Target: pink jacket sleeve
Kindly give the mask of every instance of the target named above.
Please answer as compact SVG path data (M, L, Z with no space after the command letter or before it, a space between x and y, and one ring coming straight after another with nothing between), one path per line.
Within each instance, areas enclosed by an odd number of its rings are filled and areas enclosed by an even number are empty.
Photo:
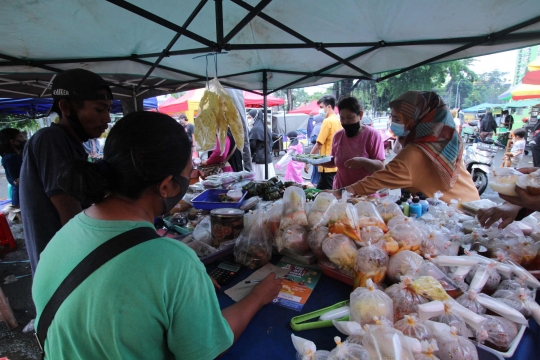
M219 139L216 139L216 150L214 150L209 158L207 159L206 164L208 165L219 164L225 161L229 152L230 148L230 140L228 136L227 135L225 149L223 156L220 152L220 144Z

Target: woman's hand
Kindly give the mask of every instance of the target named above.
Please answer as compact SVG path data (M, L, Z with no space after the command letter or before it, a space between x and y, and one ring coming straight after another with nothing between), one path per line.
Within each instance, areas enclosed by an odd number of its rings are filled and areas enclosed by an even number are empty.
M540 211L540 196L536 195L531 195L525 190L517 186L516 185L515 190L517 195L516 197L499 194L499 197L507 202L518 206L524 208L535 211Z
M504 228L514 221L522 207L508 203L503 203L502 205L494 207L487 209L480 209L477 214L477 218L481 225L488 228L496 222L501 219L503 220L499 225L499 230Z
M336 199L341 199L342 195L342 191L338 189L336 190L326 190L322 191L325 192L330 193L336 197Z
M364 167L365 165L365 158L359 157L355 157L348 160L344 163L345 167L349 169L359 169Z
M272 272L257 285L253 289L250 295L252 295L260 301L261 306L265 305L271 302L275 298L277 297L282 287L282 278L275 279L276 273Z

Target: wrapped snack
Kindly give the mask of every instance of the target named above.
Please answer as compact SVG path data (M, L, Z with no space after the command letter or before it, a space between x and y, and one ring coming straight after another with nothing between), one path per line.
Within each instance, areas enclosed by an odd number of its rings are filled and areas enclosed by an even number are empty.
M524 176L523 174L513 168L509 167L503 168L490 168L489 180L488 178L490 188L499 193L504 195L511 196L517 196L515 189L516 184L519 177Z
M327 360L370 360L369 354L365 348L361 345L347 342L342 343L341 338L336 336L334 339L336 343L337 347L332 350L329 354Z
M271 239L264 234L262 210L258 209L254 214L255 221L250 221L251 223L245 228L237 239L234 248L235 261L249 268L254 269L262 266L266 264L270 261L272 254L272 246Z
M445 311L444 303L440 301L432 301L427 303L421 304L416 307L416 312L418 316L419 320L423 322L434 317L436 317L443 314Z
M480 330L477 335L478 342L501 352L507 352L512 343L517 336L519 329L515 323L504 318L497 316L483 315L487 319L483 323Z
M375 289L372 279L367 279L367 287L358 288L351 293L350 298L350 302L351 312L350 316L351 320L358 322L362 327L366 324L373 323L373 317L375 316L381 319L383 318L393 322L393 307L392 300L383 291Z
M469 291L465 293L456 299L456 302L463 306L464 307L476 313L477 314L485 314L486 312L486 308L481 305L477 300L477 294L475 291L469 290Z
M417 228L410 225L404 224L397 225L385 235L384 239L388 244L394 245L394 242L397 243L398 251L409 250L415 252L419 252L421 247L421 243L422 237ZM394 254L397 252L392 251L394 248L389 248L387 244L389 256ZM384 244L383 247L384 250Z
M431 339L433 340L429 341L425 341L425 340L421 342L422 349L421 354L415 354L415 360L438 360L440 359L435 356L435 354L439 349L436 340Z
M435 230L430 232L429 232L428 236L423 239L421 243L421 252L424 254L428 254L433 257L440 255L444 255L447 251L447 243L450 244L450 239L448 235L440 231Z
M269 235L273 239L278 235L280 224L283 209L283 205L281 199L271 205L267 210L264 216L263 225L266 231L268 231Z
M357 249L352 240L344 235L336 234L329 234L327 239L323 241L322 249L330 261L334 264L343 272L353 277Z
M402 319L398 321L394 324L394 328L400 331L405 335L416 339L420 341L428 340L432 339L432 334L430 330L419 320L416 314L409 315L405 315Z
M370 242L373 244L377 243L384 236L384 232L378 227L373 226L369 226L361 229L360 233L360 237L362 241L358 244L362 246L367 246L367 243Z
M382 202L377 207L377 209L383 220L386 224L395 216L399 216L403 215L403 213L397 204L395 203L393 198L386 198L382 200Z
M322 226L326 227L328 224L328 219L324 216L327 210L337 202L336 198L330 193L321 192L315 199L307 215L308 223L310 228L317 226L321 227Z
M358 224L361 229L368 226L376 226L380 228L386 233L389 230L384 221L373 203L365 201L366 202L360 202L355 205L356 210L358 218Z
M295 348L297 352L296 357L297 360L327 360L329 352L324 350L318 350L317 352L316 345L311 341L298 337L293 334L291 334L292 341Z
M522 176L518 177L518 180L516 181L516 185L521 188L525 190L532 195L540 195L540 170L536 170L535 172Z
M354 281L353 288L361 287L365 287L368 279L371 279L373 282L378 283L382 282L385 278L389 259L387 254L381 249L368 242L368 246L358 249L354 269Z
M403 250L394 255L390 257L388 266L387 277L390 281L394 283L400 281L401 276L408 274L416 274L421 266L423 265L424 261L420 255L409 250Z
M475 346L471 341L464 337L458 335L456 329L445 324L431 321L426 321L426 325L432 332L434 338L437 342L439 350L434 353L440 360L478 360L478 354Z
M308 226L307 216L305 209L306 199L304 191L300 188L296 187L288 187L285 191L283 196L283 200L282 217L280 223L280 229L284 231L284 230L292 225Z
M342 234L350 238L354 241L359 244L361 243L360 235L360 230L357 226L357 217L353 205L342 201L331 206L327 211L325 215L328 219L328 224L329 232L335 234Z
M399 331L393 328L377 324L375 325L366 325L365 327L366 333L363 340L363 344L369 355L369 359L376 360L384 360L388 359L403 360L413 360L414 358L410 349L409 344L405 336Z
M414 292L428 299L433 300L445 301L450 299L450 296L446 292L441 284L438 280L431 276L419 276L413 281L412 288Z
M353 344L357 344L361 345L365 332L360 325L360 324L354 321L343 321L339 322L333 319L333 323L337 330L346 335L349 335L346 341Z
M491 292L495 290L498 286L501 280L501 276L496 270L497 261L493 261L493 262L487 265L481 264L474 266L465 279L470 283L469 289L474 291L478 293L483 290L487 292Z
M529 306L529 302L535 300L529 296L526 290L522 288L518 290L498 290L491 296L495 299L497 299L502 302L520 312L524 317L528 319L532 316L531 310Z
M449 296L456 298L462 294L460 287L452 280L440 269L436 265L429 261L426 261L420 268L418 274L420 276L429 276L434 278L438 281ZM446 300L444 299L432 299L435 300Z
M412 288L412 280L408 277L403 277L401 283L395 284L389 287L384 292L392 299L394 312L394 323L409 314L415 312L416 306L427 302L428 300L417 294L415 292Z
M432 318L432 320L437 322L444 323L452 327L452 326L456 328L459 333L457 334L465 337L469 337L470 332L467 328L465 321L462 316L452 311L452 306L450 302L445 302L444 305L445 309L444 313L436 317Z
M276 244L279 252L281 253L284 249L288 249L295 254L303 256L309 253L311 249L307 241L307 231L305 227L300 225L294 224L285 229L282 235L279 239L281 241L276 240Z
M483 306L488 309L497 314L504 317L509 320L515 322L519 324L527 324L527 321L523 315L518 311L502 302L495 299L487 295L480 293L477 298L478 302Z
M311 249L319 261L324 262L328 262L329 260L322 248L323 241L328 237L328 227L316 227L308 234L308 243Z

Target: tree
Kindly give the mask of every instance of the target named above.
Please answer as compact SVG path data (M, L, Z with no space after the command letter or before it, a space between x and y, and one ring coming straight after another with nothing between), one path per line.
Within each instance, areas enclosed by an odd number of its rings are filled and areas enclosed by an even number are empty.
M498 103L498 96L505 91L508 90L508 85L505 84L506 80L506 73L500 72L498 69L490 72L484 73L477 75L477 78L472 85L472 90L467 98L462 103L464 108L474 106L483 103Z

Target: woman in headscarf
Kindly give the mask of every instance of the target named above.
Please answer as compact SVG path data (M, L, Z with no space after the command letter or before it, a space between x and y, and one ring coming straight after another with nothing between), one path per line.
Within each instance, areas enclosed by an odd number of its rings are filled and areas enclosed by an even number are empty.
M340 197L343 190L359 195L368 195L385 188L396 189L408 189L414 193L420 191L432 198L437 190L443 193L442 200L448 202L452 199L460 199L464 201L478 200L479 196L473 182L462 161L463 145L457 133L454 120L448 108L442 99L434 92L409 91L390 103L392 118L391 129L396 137L405 136L403 148L392 161L387 164L384 169L378 171L360 181L341 189L332 191L336 197Z
M264 136L264 120L262 111L258 109L253 109L248 112L247 120L249 124L250 118L253 119L253 127L249 133L250 147L252 156L253 168L255 175L255 180L264 180L276 176L273 165L271 132L267 127L266 139ZM266 151L268 170L268 178L265 175L265 151Z
M491 111L490 111L482 118L480 128L480 137L483 141L487 138L492 138L494 134L496 135L497 128L497 124L493 116Z
M303 163L292 160L287 163L286 168L285 177L285 181L293 181L302 185L303 181L302 174L302 170L304 167ZM287 154L291 156L298 154L303 154L303 146L298 139L298 135L296 131L291 131L286 134L290 142L287 150ZM279 163L275 165L280 170Z

